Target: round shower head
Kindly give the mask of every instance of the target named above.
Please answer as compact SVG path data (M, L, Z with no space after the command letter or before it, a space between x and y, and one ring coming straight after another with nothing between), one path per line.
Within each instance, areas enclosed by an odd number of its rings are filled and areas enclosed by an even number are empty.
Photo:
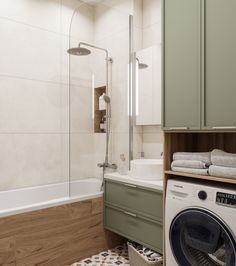
M88 55L92 52L90 50L82 47L74 47L76 48L71 48L66 51L71 55L82 56Z
M148 68L148 65L144 63L139 63L138 66L139 69L143 69Z

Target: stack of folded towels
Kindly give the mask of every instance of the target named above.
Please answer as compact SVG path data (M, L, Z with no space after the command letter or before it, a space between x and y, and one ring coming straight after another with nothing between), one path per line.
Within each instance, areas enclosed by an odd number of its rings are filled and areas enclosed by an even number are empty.
M224 151L216 149L214 149L211 154L211 158L212 164L209 168L209 174L213 176L225 177L229 177L236 178L236 154L224 152Z
M209 167L211 164L211 153L209 152L177 152L173 154L173 160L171 166L172 171L176 171L178 172L195 174L204 175L208 175L208 171Z

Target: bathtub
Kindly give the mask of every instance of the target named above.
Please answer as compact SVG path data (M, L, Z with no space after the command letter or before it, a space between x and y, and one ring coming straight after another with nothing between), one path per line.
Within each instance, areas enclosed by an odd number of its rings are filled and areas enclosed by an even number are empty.
M0 217L3 217L37 210L71 203L101 197L104 193L100 191L102 180L94 178L89 178L76 181L46 185L44 185L33 187L22 188L13 190L5 191L0 192Z

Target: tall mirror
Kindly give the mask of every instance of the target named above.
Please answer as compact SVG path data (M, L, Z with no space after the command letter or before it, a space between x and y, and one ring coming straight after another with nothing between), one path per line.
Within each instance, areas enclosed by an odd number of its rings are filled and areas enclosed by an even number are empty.
M136 87L135 91L136 101L136 125L161 125L161 47L157 45L153 45L153 46L140 50L136 52Z
M144 0L135 2L134 11L133 36L133 59L133 74L134 72L132 83L132 124L130 128L130 146L131 154L130 158L134 160L144 159L159 160L162 162L163 142L163 133L161 127L161 119L162 115L161 108L161 51L162 47L161 38L161 0ZM130 166L133 165L131 161Z

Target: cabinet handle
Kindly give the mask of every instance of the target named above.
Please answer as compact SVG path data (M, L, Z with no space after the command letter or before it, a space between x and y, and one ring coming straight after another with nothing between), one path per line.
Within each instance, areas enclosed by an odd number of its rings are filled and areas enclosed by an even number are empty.
M216 127L212 127L212 129L236 129L236 126L214 126Z
M131 216L136 218L137 216L138 215L128 212L124 211L124 214Z
M187 130L190 128L188 127L171 127L168 129L173 130Z
M124 184L124 186L133 188L137 188L137 186L136 185L128 184Z

